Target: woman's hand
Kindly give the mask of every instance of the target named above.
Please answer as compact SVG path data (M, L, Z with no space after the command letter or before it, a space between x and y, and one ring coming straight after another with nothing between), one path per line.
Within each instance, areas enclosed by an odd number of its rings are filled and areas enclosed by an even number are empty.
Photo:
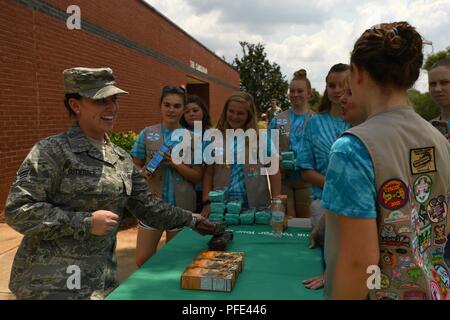
M210 204L206 204L208 205L204 205L202 210L200 214L204 217L207 218L209 217L211 211Z
M173 162L171 157L171 153L169 153L165 152L164 155L164 163L165 163L170 166L173 167L175 166L174 162Z
M92 213L92 221L90 233L94 235L101 236L105 235L113 231L116 226L118 225L118 221L119 217L118 215L110 211L104 210L99 210Z
M323 274L319 276L318 276L305 280L302 282L305 286L305 287L309 289L316 290L321 288L324 287L324 283L325 283L324 279L324 275Z

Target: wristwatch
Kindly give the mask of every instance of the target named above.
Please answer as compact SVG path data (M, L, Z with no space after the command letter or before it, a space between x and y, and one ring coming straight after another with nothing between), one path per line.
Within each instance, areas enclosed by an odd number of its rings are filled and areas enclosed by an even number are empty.
M203 201L202 204L204 206L208 205L212 202L209 200L210 199Z

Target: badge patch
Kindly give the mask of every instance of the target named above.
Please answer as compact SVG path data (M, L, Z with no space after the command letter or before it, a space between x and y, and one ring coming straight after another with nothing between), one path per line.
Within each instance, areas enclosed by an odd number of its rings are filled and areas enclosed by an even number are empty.
M396 249L396 251L397 253L402 255L407 253L407 250L406 249L398 248L400 249Z
M399 281L401 280L401 276L402 274L401 269L395 268L396 269L392 269L391 274L392 280L395 281Z
M419 220L419 227L422 228L423 228L429 225L430 223L428 212L425 206L421 204L419 210L418 216Z
M279 125L287 125L288 121L287 119L283 118L278 118L276 122L278 126Z
M391 213L390 211L384 219L385 224L386 223L390 223L405 222L409 220L409 217L400 211L392 211Z
M412 262L410 257L408 256L402 256L400 257L399 258L399 267L402 269L407 269L416 267L417 266L413 263Z
M427 300L427 295L425 292L416 290L414 291L409 291L404 293L403 296L404 300Z
M423 254L431 245L431 225L428 225L428 226L420 230L419 240L420 252Z
M435 147L426 147L428 148L410 149L410 167L412 175L432 172L436 172L435 151Z
M443 261L443 257L444 251L443 247L437 247L431 254L432 259L432 263L434 264L438 264L442 262Z
M414 197L417 202L421 204L423 204L427 202L431 194L432 188L432 178L427 175L422 175L417 178L414 183L414 187L413 189L414 193Z
M378 200L379 204L383 206L385 209L392 210L396 210L401 208L405 205L408 200L408 191L406 185L401 180L397 179L392 179L387 181L383 184L379 190L378 195Z
M432 294L434 300L443 300L447 299L448 291L441 277L437 272L435 269L431 270L432 276L434 280L430 280L430 286Z
M385 289L389 288L390 284L390 280L385 274L381 273L381 289Z
M414 268L407 271L408 276L415 282L417 282L417 281L423 274L422 270L419 268Z
M398 234L407 233L411 233L412 231L410 227L408 226L402 226L398 228L397 231Z
M405 290L406 289L416 289L420 287L417 284L413 283L404 283L399 286L399 289Z
M433 223L437 223L443 221L444 221L447 216L447 205L445 201L445 197L442 195L435 198L431 199L428 205L427 209L429 218Z
M442 281L446 287L446 288L450 288L450 280L449 275L447 269L443 266L438 264L434 266L435 271L440 275Z
M161 138L160 137L159 133L155 132L149 132L147 135L147 140L152 141L157 141Z
M381 236L381 245L386 246L401 247L405 247L409 248L411 244L411 240L408 236L398 235L394 235L396 236L386 237Z
M446 243L447 239L445 232L446 227L444 223L443 225L438 225L434 226L434 244L438 245L442 245Z
M399 298L397 294L390 292L383 292L377 291L375 294L377 299L380 300L399 300Z
M391 251L387 250L382 250L381 253L381 260L383 264L388 266L393 267L397 264L397 258Z

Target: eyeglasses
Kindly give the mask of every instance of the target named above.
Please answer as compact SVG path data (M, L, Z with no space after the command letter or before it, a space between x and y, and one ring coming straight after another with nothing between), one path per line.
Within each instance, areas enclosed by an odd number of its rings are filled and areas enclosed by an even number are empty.
M167 85L169 86L165 86L162 91L164 92L162 93L170 93L185 94L186 92L184 88L182 87L173 86Z

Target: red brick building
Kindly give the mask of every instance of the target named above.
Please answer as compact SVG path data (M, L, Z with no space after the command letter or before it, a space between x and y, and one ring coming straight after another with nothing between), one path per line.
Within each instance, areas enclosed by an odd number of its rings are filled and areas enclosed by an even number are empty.
M143 1L135 0L44 0L0 0L0 220L11 183L19 166L32 146L41 138L65 131L72 122L63 105L63 94L62 71L67 68L76 66L93 67L109 66L114 70L119 86L131 93L120 98L120 111L115 131L139 131L145 126L159 121L159 95L162 87L167 84L187 86L188 92L200 95L209 105L213 122L217 120L227 96L239 87L239 75L231 66ZM69 30L65 22L73 12L66 13L68 6L78 4L81 14L81 30Z

